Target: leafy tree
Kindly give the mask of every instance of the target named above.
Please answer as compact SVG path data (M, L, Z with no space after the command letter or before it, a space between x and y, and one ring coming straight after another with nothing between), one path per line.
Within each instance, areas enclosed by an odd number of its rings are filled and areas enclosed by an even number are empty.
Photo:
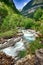
M3 17L4 19L8 14L7 10L3 7L4 8L0 7L0 25L1 25L3 21Z
M25 19L24 26L26 29L31 28L34 24L33 20L31 19Z
M40 8L37 10L36 11L34 15L34 19L36 20L39 20L41 18L42 14L42 9Z

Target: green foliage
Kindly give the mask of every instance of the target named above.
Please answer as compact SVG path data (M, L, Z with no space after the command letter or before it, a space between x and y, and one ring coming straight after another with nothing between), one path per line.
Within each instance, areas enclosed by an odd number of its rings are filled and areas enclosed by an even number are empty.
M39 26L40 29L39 30L42 34L43 36L43 20L41 20L40 27Z
M10 30L3 33L2 31L0 34L0 38L10 38L16 35L17 34L17 30Z
M12 0L0 0L2 2L6 3L7 4L11 4L12 2Z
M2 24L3 20L8 14L7 9L6 11L5 7L0 7L0 26Z
M37 23L35 20L33 27L32 25L32 29L36 30L37 31L41 30L40 29L40 25L41 27L40 22L41 21L37 21Z
M12 6L10 6L9 2L10 4L9 0L7 4L6 5L7 0L5 1L6 0L2 0L4 1L0 0L0 12L1 20L0 21L2 21L0 27L0 33L4 33L7 31L14 30L18 27L24 27L26 29L31 28L29 29L34 29L39 31L39 29L42 34L43 32L43 24L42 26L43 22L41 22L42 19L43 21L43 10L39 8L36 12L35 11L34 17L37 17L34 19L41 20L39 21L34 21L33 19L27 18L19 14L18 15L16 9L15 9L13 11ZM15 8L15 5L14 7ZM7 34L8 33L6 33L6 34ZM4 34L2 34L2 35L3 35Z
M8 14L7 10L3 7L2 9L0 6L0 16L4 17Z
M0 0L0 2L1 2L8 6L9 7L11 7L14 11L15 12L18 14L19 13L20 15L20 13L16 8L14 2L13 4L13 0Z
M34 24L33 20L31 19L25 19L24 26L26 29L31 28Z
M34 18L36 21L40 19L42 15L42 9L40 8L37 10L36 11L34 15Z
M13 29L15 29L16 26L14 16L8 16L4 21L1 27L1 30L5 32L5 31Z
M19 57L22 58L26 56L27 52L24 50L19 52Z
M41 20L43 20L43 14L41 17Z
M18 24L17 21L19 21L19 14L16 14L16 10L14 10L9 6L8 8L8 5L4 4L6 3L2 1L1 3L0 1L0 14L1 18L0 23L1 24L0 27L0 31L3 32L13 29L15 29L16 25Z
M43 48L43 46L38 39L37 40L31 43L30 42L30 47L29 48L31 53L34 54L37 49Z

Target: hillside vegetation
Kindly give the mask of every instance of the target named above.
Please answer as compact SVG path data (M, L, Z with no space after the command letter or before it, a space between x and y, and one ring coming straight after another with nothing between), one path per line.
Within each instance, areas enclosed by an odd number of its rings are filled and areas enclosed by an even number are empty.
M34 19L28 18L27 18L21 15L16 8L12 1L10 3L9 0L7 1L8 0L4 1L6 0L0 0L0 38L3 37L10 37L15 36L15 35L17 32L17 27L24 27L26 29L33 29L37 31L40 31L43 35L43 9L39 8L39 9L35 11L33 18ZM6 2L7 2L7 3L6 4ZM40 14L39 15L39 13L40 13Z
M6 0L7 1L3 0L0 0L0 37L4 37L7 36L8 33L8 37L9 37L15 34L15 32L17 32L16 28L19 27L24 26L24 23L22 22L25 22L29 19L27 18L26 18L21 15L20 14L15 7L15 5L14 7L13 3L10 2ZM12 8L12 4L13 6ZM10 33L11 33L11 34L10 35Z

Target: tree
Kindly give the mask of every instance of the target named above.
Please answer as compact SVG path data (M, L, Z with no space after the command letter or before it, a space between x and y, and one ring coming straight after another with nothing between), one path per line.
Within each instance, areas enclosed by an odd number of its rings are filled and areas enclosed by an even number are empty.
M33 20L31 19L25 19L24 26L26 29L31 28L34 24Z
M42 9L40 8L37 10L36 11L34 14L34 18L35 20L39 20L41 18L42 14Z

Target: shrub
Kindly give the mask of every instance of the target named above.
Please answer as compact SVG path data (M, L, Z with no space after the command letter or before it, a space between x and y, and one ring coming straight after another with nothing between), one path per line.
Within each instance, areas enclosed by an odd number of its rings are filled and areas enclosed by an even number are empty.
M39 20L41 18L42 14L42 9L40 8L37 10L36 11L34 14L34 18L35 20Z
M0 38L10 38L14 36L16 36L17 30L10 30L3 33L2 31L0 34Z
M25 19L24 26L26 29L31 28L34 24L33 20L31 19Z
M2 24L3 20L8 14L7 10L3 7L0 7L0 26Z
M33 29L35 29L37 32L40 28L40 21L36 21L38 22L34 22Z
M19 57L22 58L26 56L27 52L24 50L19 52Z
M30 47L29 48L31 53L34 54L37 49L43 48L43 45L40 43L38 42L40 42L37 38L37 40L31 43L30 42Z

